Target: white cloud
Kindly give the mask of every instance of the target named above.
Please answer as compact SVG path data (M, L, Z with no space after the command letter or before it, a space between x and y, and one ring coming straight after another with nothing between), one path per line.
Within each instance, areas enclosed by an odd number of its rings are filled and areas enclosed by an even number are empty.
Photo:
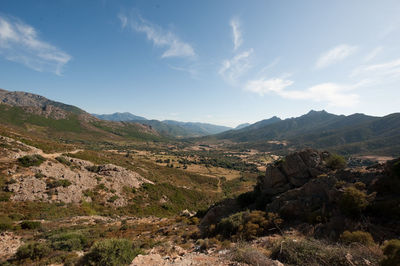
M350 76L353 77L364 77L368 78L376 83L390 82L391 81L400 79L400 58L397 59L377 64L363 65L354 69Z
M233 40L234 46L234 50L237 50L241 45L243 41L242 36L242 34L240 28L240 23L238 19L236 18L232 19L231 18L230 25L232 28Z
M364 61L365 62L371 61L372 59L376 58L377 55L383 51L383 47L379 46L374 49L369 53L365 56Z
M286 88L292 85L294 82L290 80L282 78L272 78L270 79L262 79L249 81L245 87L246 90L263 95L269 93L274 93L283 98L289 99L306 100L310 100L318 102L327 102L331 106L351 107L358 103L359 95L352 93L350 91L365 84L361 82L353 85L343 85L332 83L324 83L315 85L304 90L287 90Z
M358 48L355 46L351 46L346 44L342 44L342 45L337 46L321 55L317 61L316 64L316 68L320 69L336 63L343 60L357 51Z
M7 59L7 60L23 64L28 67L37 71L41 71L52 72L58 75L61 75L63 66L71 60L71 56L58 48L40 39L36 30L31 26L24 23L18 19L8 17L0 16L0 55Z
M236 83L238 78L244 74L251 66L249 62L249 56L253 53L253 49L249 50L239 54L235 55L232 59L223 61L222 66L219 71L218 73L226 80L231 83Z
M166 47L166 49L160 58L177 57L193 57L197 55L191 45L180 40L175 34L170 31L165 30L160 27L149 22L139 16L132 17L128 17L123 14L119 14L118 17L120 19L122 28L129 27L137 32L141 32L146 34L148 40L152 41L155 46L160 47Z

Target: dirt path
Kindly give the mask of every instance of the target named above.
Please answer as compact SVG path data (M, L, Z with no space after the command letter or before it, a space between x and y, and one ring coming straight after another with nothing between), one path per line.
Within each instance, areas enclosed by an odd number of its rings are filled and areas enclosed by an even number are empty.
M64 152L50 153L45 153L41 150L39 150L38 154L48 159L55 159L57 157L61 156L66 153L74 154L84 150L81 149L78 149L76 150Z

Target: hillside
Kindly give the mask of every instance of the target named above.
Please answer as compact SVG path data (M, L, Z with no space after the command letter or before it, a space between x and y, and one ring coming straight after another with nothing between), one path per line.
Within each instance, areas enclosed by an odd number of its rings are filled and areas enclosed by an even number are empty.
M163 138L159 133L145 125L129 122L118 122L104 121L97 118L74 106L52 101L42 96L24 92L12 92L0 90L0 123L2 131L9 132L18 132L23 135L28 132L31 139L35 139L40 142L49 141L54 141L60 143L80 145L85 144L91 145L95 143L99 144L103 142L138 141L159 140Z
M337 151L346 154L351 154L376 153L384 155L396 156L399 155L400 139L400 114L396 113L382 117L375 117L362 114L355 114L347 116L330 114L325 111L312 111L300 117L281 120L277 118L273 118L255 123L242 129L229 131L213 136L214 139L221 140L230 140L239 143L246 143L253 147L260 147L272 150L309 147L329 149Z

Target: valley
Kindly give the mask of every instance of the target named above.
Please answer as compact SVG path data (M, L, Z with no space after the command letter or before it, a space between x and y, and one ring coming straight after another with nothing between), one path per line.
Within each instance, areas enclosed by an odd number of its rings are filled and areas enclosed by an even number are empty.
M284 120L275 118L214 135L183 138L179 135L166 134L140 122L101 120L78 108L51 101L37 95L2 91L0 124L0 260L5 265L96 265L116 245L128 245L120 248L127 254L114 258L116 262L110 265L365 265L377 265L386 260L397 259L397 253L386 255L386 245L398 246L399 228L399 174L397 114L382 118L357 116L359 130L349 126L349 119L354 126L354 116L340 116L314 111L299 118ZM385 123L390 118L393 123L384 131L378 132L373 125ZM365 147L383 140L386 144L366 151ZM358 135L360 129L363 133L367 127L372 129L367 135ZM103 244L109 251L96 250Z

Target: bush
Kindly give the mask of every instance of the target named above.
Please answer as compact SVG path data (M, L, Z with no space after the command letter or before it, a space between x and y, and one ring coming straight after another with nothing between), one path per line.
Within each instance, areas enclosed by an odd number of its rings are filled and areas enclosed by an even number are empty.
M369 204L368 196L365 192L361 191L356 188L351 186L352 187L349 187L345 188L344 192L340 200L339 205L340 208L343 213L348 216L358 216Z
M383 247L384 258L381 262L381 266L386 266L399 265L400 259L400 240L398 239L394 239L386 242Z
M368 260L370 265L377 265L382 256L381 252L378 248L361 246L359 245L344 246L336 244L334 245L330 245L326 242L313 239L297 239L285 238L281 241L277 241L272 248L271 258L279 261L286 265L321 265L325 266L338 265L348 266L361 265L365 265ZM351 257L351 260L348 259L350 253Z
M100 170L100 166L94 165L92 166L87 166L86 169L91 172L98 173Z
M242 247L236 247L232 253L232 259L237 262L242 263L246 263L244 264L249 265L266 266L275 265L266 255L250 246L246 246Z
M5 216L1 216L0 219L0 232L10 230L12 229L12 221L9 217Z
M342 169L346 167L347 165L345 158L337 154L331 154L326 160L325 162L327 167L333 170Z
M72 184L71 181L70 181L66 179L60 179L56 180L47 182L48 189L49 188L55 188L63 186L61 187L67 187L71 185Z
M18 158L18 161L21 166L26 167L34 166L38 166L43 163L46 159L40 155L36 154L34 155L28 155Z
M229 238L233 236L234 239L243 239L250 240L265 234L278 225L282 223L282 221L277 214L271 213L266 213L262 211L253 211L251 212L248 211L244 212L239 212L221 220L216 226L214 234L221 234L224 238Z
M372 236L369 232L359 231L349 232L351 231L344 231L341 235L340 237L340 241L345 244L358 243L362 244L366 246L371 246L375 244Z
M51 249L47 244L34 242L35 243L29 243L22 246L18 248L16 255L17 259L33 259L31 260L39 259L45 257L50 251L51 253Z
M26 229L30 230L37 229L41 227L41 223L37 221L22 221L20 225L22 229Z
M71 162L66 159L66 158L62 156L59 156L55 158L57 161L65 165L70 166L71 164Z
M51 243L52 241L52 247L56 250L63 250L67 251L82 250L88 243L88 239L82 234L75 232L71 232L73 233L64 233L50 237Z
M87 255L85 256L83 264L86 265L112 266L123 265L129 265L132 261L134 257L138 255L141 251L137 249L134 249L132 243L125 239L107 239L102 241L96 242L92 247Z

